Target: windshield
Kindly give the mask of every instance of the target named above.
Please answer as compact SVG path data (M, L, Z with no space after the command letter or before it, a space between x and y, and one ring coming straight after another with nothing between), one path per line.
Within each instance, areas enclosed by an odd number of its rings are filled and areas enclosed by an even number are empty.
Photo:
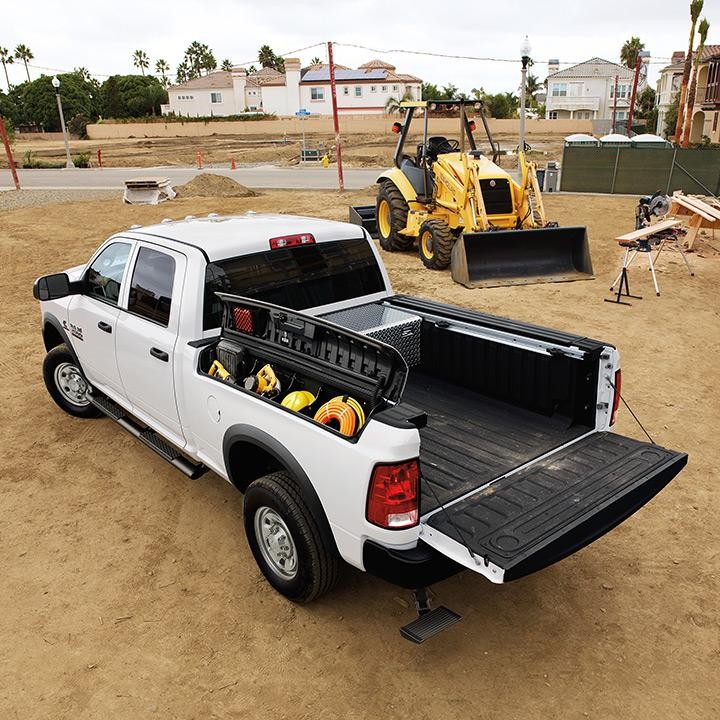
M296 310L322 306L384 291L385 285L381 271L369 242L362 238L269 250L209 264L206 269L203 328L209 329L221 326L222 304L214 293L219 291L257 299Z

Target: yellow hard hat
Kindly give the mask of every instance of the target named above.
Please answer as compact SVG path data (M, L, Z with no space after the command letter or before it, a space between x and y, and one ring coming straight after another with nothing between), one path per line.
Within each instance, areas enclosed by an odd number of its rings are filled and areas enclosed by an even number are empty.
M299 390L298 391L294 391L285 396L281 403L282 406L297 412L312 404L315 400L315 396L307 390Z

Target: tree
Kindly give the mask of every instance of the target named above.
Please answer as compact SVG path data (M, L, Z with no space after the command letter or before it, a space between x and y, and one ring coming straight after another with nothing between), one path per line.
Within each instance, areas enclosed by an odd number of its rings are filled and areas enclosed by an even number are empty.
M493 118L501 119L513 117L516 113L519 105L519 101L517 96L510 92L500 93L492 95L488 95L483 98L486 107Z
M693 73L687 100L687 109L685 115L682 147L686 149L689 145L689 141L693 117L695 98L697 91L697 80L699 69L700 59L703 52L709 29L709 23L707 19L703 18L698 27L699 41L698 47L695 55Z
M31 80L29 72L28 62L34 59L34 56L31 50L27 46L23 44L18 44L15 49L14 54L15 59L19 60L23 62L26 70L27 77L29 83Z
M250 75L258 72L257 67L253 64L252 64L248 67L247 72L247 74Z
M620 56L621 62L627 67L631 69L635 68L637 61L638 54L645 49L645 44L641 41L639 37L631 36L631 38L624 43L621 49Z
M104 117L111 118L118 118L141 117L149 115L156 115L160 113L160 105L168 102L167 92L158 79L152 76L132 75L116 75L108 78L102 85L100 89L100 105Z
M14 57L12 53L9 49L0 46L0 63L2 63L3 69L5 74L8 91L10 91L11 87L7 70L7 65L14 63Z
M60 124L55 97L55 90L52 85L50 76L42 75L39 79L14 87L8 97L9 114L16 126L27 125L38 127L48 131L60 131ZM65 118L72 118L78 115L84 115L93 120L98 117L99 103L99 84L93 79L87 80L80 72L58 74Z
M668 108L665 117L665 122L663 130L666 137L671 138L676 129L676 125L678 117L679 107L680 91L675 93L675 94L671 104Z
M218 66L213 53L208 45L193 41L186 50L183 59L177 69L177 82L182 83L195 78L200 77L203 73L207 74Z
M228 71L232 71L233 67L233 62L229 59L224 59L221 64L221 70L228 72Z
M135 50L133 54L133 65L141 70L141 73L144 77L145 73L145 69L149 67L149 60L147 54L142 50Z
M258 61L262 67L267 67L272 68L280 72L284 72L284 61L282 57L276 55L270 46L268 44L261 46L258 52Z
M672 134L676 143L679 143L683 126L684 110L691 67L694 39L697 21L703 8L703 0L691 0L690 7L691 25L688 50L685 59L679 98L678 112L675 129Z
M385 111L387 114L391 114L400 110L402 102L412 101L414 99L410 88L407 88L402 96L399 100L393 96L389 97L385 105Z
M454 100L459 99L458 94L459 90L454 84L450 83L447 85L442 87L441 91L441 95L440 99L445 100Z
M530 102L529 103L531 106L535 107L537 103L536 97L542 86L537 76L532 74L528 74L526 82L526 94Z
M634 115L638 118L646 120L646 131L652 133L657 131L657 123L658 111L656 105L656 93L654 89L647 85L636 97Z
M318 57L316 56L311 60L310 65L312 66L316 65L320 65L322 64L322 60Z
M200 58L200 66L201 70L204 70L206 75L217 68L217 63L213 53L207 46L203 46L203 51Z
M423 100L428 101L437 100L441 99L441 92L437 86L437 85L429 83L422 83L421 88L421 96Z
M170 70L169 64L163 59L158 59L155 65L156 74L157 73L161 76L160 81L163 87L166 88L169 86L169 79L167 75Z

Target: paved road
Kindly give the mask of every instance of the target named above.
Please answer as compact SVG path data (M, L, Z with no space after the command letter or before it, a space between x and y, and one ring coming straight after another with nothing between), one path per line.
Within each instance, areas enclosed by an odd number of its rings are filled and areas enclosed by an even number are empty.
M96 168L86 169L18 170L22 189L123 189L125 180L140 176L165 176L170 178L173 185L183 184L202 171L192 168L159 167L155 168ZM320 167L305 168L293 167L258 166L237 168L234 172L226 168L206 168L205 171L225 175L248 187L263 189L337 189L337 172L334 165L327 169ZM347 189L361 189L373 184L379 175L380 169L345 169L345 185ZM9 170L0 170L0 190L14 188Z

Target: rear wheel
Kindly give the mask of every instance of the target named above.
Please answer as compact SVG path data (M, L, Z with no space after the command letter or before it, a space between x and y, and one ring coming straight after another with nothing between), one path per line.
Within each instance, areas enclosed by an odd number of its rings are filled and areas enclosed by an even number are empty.
M51 349L47 354L43 363L43 375L46 388L57 405L67 413L75 416L88 418L101 416L100 411L91 403L87 397L89 386L76 360L65 343Z
M451 253L455 238L449 226L441 220L428 220L421 225L418 240L418 252L423 263L428 269L441 270L447 268L451 259Z
M246 535L255 560L269 583L280 593L294 602L307 603L317 598L332 588L337 579L339 562L335 551L324 541L317 522L297 486L286 472L277 472L255 480L246 490L244 502L244 518Z
M376 206L376 211L378 234L381 247L388 252L410 250L415 238L399 235L400 231L406 228L409 208L401 192L393 183L386 181L380 185Z

